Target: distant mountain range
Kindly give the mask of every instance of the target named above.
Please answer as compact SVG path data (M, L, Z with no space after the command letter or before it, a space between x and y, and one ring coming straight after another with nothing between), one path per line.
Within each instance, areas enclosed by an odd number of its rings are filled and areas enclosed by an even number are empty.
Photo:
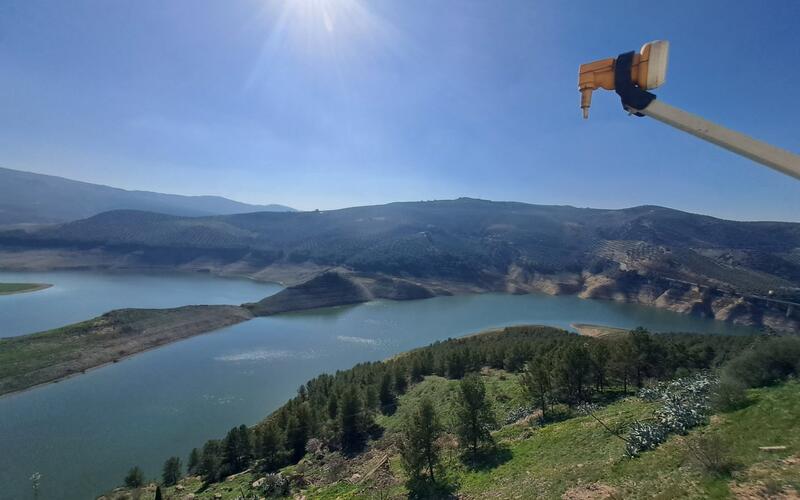
M72 180L60 177L0 168L0 225L27 223L58 223L87 218L109 210L130 209L149 211L182 216L203 216L265 211L293 211L293 209L282 205L251 205L216 196L186 196L143 191L132 191Z
M333 269L374 291L374 280L399 279L402 286L423 286L412 296L478 291L569 293L589 297L641 303L743 323L785 329L800 326L800 307L784 307L777 299L800 303L800 224L779 222L735 222L654 206L609 210L464 199L397 203L318 212L265 212L190 218L142 211L124 210L107 212L82 220L37 229L0 232L0 267L26 269L85 267L108 268L170 268L252 276L259 279L298 283Z

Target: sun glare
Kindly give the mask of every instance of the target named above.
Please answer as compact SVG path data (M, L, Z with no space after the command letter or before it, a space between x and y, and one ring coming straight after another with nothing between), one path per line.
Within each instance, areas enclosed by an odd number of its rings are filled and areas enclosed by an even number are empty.
M312 60L325 61L341 66L377 50L384 50L395 44L397 38L391 27L371 7L368 3L361 0L270 0L265 3L259 22L267 28L267 36L260 55L247 82L248 89L265 75L270 63L278 55L291 51L296 55Z

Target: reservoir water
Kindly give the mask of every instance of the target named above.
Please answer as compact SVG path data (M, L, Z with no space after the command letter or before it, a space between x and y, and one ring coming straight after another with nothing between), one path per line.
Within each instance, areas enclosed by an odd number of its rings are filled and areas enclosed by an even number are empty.
M748 334L751 330L636 305L584 300L569 296L483 294L403 302L380 301L362 305L260 318L153 350L64 381L0 399L0 499L33 499L29 478L33 472L41 473L41 498L87 499L121 483L125 472L135 464L143 468L148 478L158 478L165 458L178 453L185 463L189 451L213 437L222 437L229 428L242 423L254 424L293 395L300 384L320 373L347 368L358 362L383 359L405 350L492 327L525 323L545 324L569 328L570 323L595 323L623 327L645 326L654 331L685 331ZM180 305L175 291L186 287L186 302L210 302L201 290L209 279L233 298L232 304L256 299L278 288L245 281L178 275L160 275L149 291L144 283L135 298L150 307ZM1 321L17 325L15 331L40 331L42 318L28 316L24 308L6 307L2 302L15 296L0 296ZM85 292L107 282L93 273L69 278L82 293L99 301L85 306L90 318L109 304L105 294ZM59 273L41 273L34 281L55 283ZM120 299L125 299L125 286L119 287ZM36 316L51 314L45 306ZM113 307L135 305L115 302ZM6 280L7 273L0 273L0 281Z
M194 304L239 304L250 301L256 301L281 289L278 285L239 279L223 279L206 274L165 272L154 273L72 271L38 272L12 272L0 271L0 282L11 283L47 283L55 286L40 291L0 296L0 337L8 337L41 331L88 319L113 309L130 307L141 308L163 308Z

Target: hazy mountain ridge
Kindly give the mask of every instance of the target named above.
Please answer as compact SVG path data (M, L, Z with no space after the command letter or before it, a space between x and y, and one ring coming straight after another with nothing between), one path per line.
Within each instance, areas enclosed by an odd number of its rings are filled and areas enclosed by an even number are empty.
M106 211L120 209L136 209L185 216L202 216L262 211L293 211L288 207L277 205L252 205L217 196L188 196L142 191L131 191L54 176L0 168L0 224L43 223L58 223L86 218Z
M19 267L35 261L39 267L48 263L43 253L59 253L54 267L162 267L248 275L269 281L278 269L282 277L317 272L332 268L361 281L383 276L404 279L440 293L487 290L520 293L539 291L641 303L761 326L796 328L798 312L759 298L768 295L797 302L800 297L800 224L776 222L734 222L652 206L608 210L462 199L443 201L395 203L320 212L258 213L192 218L133 211L111 211L87 219L27 232L21 230L0 232L0 267Z
M657 207L606 210L460 199L449 201L396 203L321 212L255 213L193 218L126 210L108 212L86 219L28 232L8 231L0 233L3 242L37 247L94 246L114 251L118 247L139 247L144 252L157 248L232 251L256 264L269 265L279 261L348 267L358 271L425 277L465 278L470 280L486 272L507 274L511 265L528 272L550 273L575 272L586 269L654 270L660 275L678 279L685 274L698 274L699 267L707 280L737 287L799 287L800 224L775 222L734 222Z

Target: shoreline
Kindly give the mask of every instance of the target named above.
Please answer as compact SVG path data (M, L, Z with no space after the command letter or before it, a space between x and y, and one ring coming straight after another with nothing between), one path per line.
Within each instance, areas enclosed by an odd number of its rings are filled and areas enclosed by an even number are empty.
M92 366L81 371L70 373L50 380L39 382L34 385L24 388L16 390L10 392L0 393L0 400L22 394L29 391L39 388L60 383L67 380L71 379L108 366L122 362L140 354L163 347L172 342L148 347L140 351L129 353L115 360L107 361L97 365ZM218 330L215 330L195 335L196 336L213 333Z
M374 288L388 282L402 282L405 286L423 289L428 296L477 294L486 293L573 295L585 299L597 299L646 306L678 313L699 315L737 326L786 332L800 332L800 304L760 296L746 295L704 284L665 278L639 276L635 279L619 280L613 277L585 272L568 274L496 275L479 282L437 277L401 277L383 273L361 272L339 266L321 266L313 264L278 264L261 267L227 265L211 262L195 265L170 266L133 263L122 264L108 254L102 258L96 256L88 262L81 261L72 253L60 253L53 250L28 251L9 253L0 245L0 271L23 272L71 271L88 270L100 272L151 272L202 273L224 278L247 279L259 282L271 283L290 288L313 281L322 274L333 272L343 275L374 292ZM400 299L424 298L420 296L399 297L378 292L358 302L365 302L372 298ZM24 262L22 256L29 256Z
M89 320L38 333L0 339L0 364L15 367L16 371L8 370L0 376L0 397L11 396L42 386L56 383L101 367L120 362L141 353L162 347L178 341L213 332L252 319L252 314L243 307L224 306L187 306L170 309L126 309L114 310ZM76 337L82 340L78 343L74 341Z
M127 309L115 310L88 321L37 333L0 339L0 345L29 344L28 348L40 365L0 378L0 397L17 394L43 385L55 383L100 367L120 361L137 354L198 335L209 333L255 317L296 312L304 312L371 302L375 300L417 300L448 295L466 295L472 293L504 293L496 290L468 290L456 284L452 288L441 282L424 284L395 278L367 276L329 271L301 284L289 287L256 303L239 306L186 306L170 309ZM146 329L136 324L137 319L123 319L111 326L127 333L117 346L95 344L91 333L110 332L108 325L100 325L89 331L78 355L73 351L50 351L50 370L56 373L43 375L49 368L42 363L48 353L40 354L35 347L39 337L51 335L114 316L134 313L145 316ZM571 323L570 327L582 335L597 336L615 335L628 330L602 325ZM3 392L3 383L26 377L34 377L33 384ZM466 336L501 330L503 326L466 334ZM184 311L190 311L197 317L186 317ZM525 293L547 293L537 290L529 290ZM13 357L7 356L9 364L16 361ZM45 379L35 380L37 372ZM59 361L52 364L52 357L56 357ZM584 299L601 297L577 297Z
M598 338L603 338L626 334L630 331L627 329L611 326L595 324L581 323L570 323L570 327L576 330L580 335Z

